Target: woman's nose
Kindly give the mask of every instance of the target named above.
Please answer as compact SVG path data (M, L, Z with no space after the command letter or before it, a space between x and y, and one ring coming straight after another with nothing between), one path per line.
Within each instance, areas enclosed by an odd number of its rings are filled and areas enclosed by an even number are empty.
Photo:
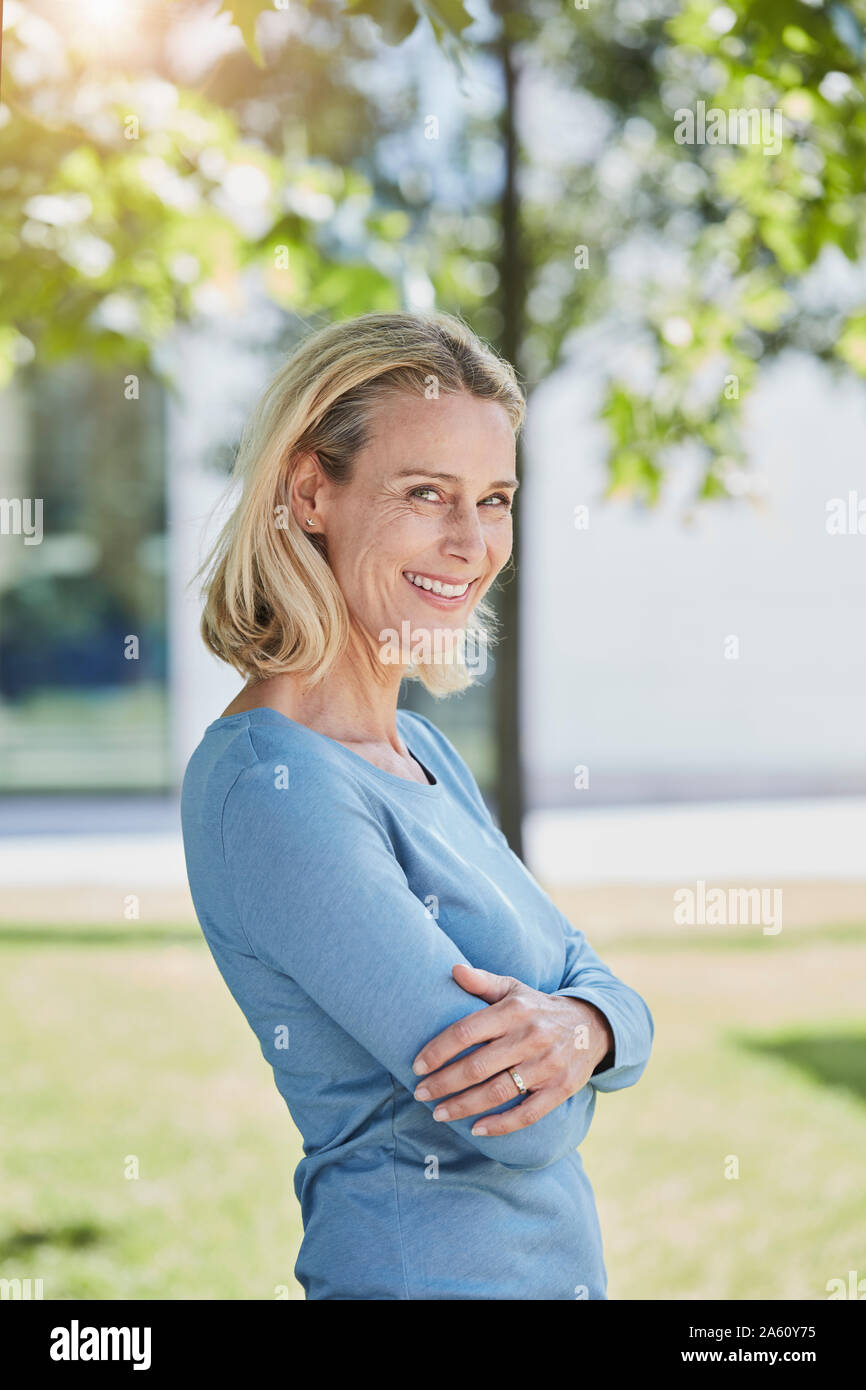
M449 553L468 561L480 560L486 552L486 542L480 519L475 508L472 509L453 513L449 516L445 531L445 543Z

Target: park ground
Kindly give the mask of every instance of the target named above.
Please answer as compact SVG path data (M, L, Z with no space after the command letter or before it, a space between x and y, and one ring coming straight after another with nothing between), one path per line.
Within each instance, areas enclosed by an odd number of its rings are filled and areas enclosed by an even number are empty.
M302 1146L252 1034L216 970L183 892L153 893L140 920L124 921L107 889L20 892L0 920L0 1045L7 1060L0 1083L0 1277L42 1279L45 1299L302 1299L292 1272L302 1232L291 1180ZM551 895L617 974L646 997L656 1028L652 1058L638 1086L599 1096L593 1126L580 1151L598 1199L611 1299L824 1299L829 1279L866 1276L866 1211L863 1200L863 1154L866 1149L866 884L800 883L785 885L785 926L774 936L756 926L674 927L670 888L659 885L551 889Z

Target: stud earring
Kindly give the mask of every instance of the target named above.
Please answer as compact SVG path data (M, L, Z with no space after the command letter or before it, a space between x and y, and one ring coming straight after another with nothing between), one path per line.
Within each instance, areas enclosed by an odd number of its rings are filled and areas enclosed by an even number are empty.
M309 526L314 526L315 524L314 520L310 518L307 518L306 524Z

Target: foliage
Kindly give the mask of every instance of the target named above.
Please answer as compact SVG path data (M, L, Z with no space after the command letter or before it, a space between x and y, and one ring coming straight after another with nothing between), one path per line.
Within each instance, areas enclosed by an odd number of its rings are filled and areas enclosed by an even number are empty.
M513 266L503 265L499 198L475 187L476 156L493 162L502 144L502 109L466 117L464 193L449 200L403 196L383 172L375 151L383 128L369 99L356 123L342 106L358 32L398 45L426 24L444 47L488 78L509 44L520 83L521 108L546 93L549 141L523 136L520 152L519 367L530 390L577 347L597 354L605 384L602 414L610 431L610 491L654 502L670 464L684 447L701 453L696 497L713 498L749 491L738 416L762 362L793 346L841 370L866 375L866 314L861 267L866 223L866 0L729 0L624 0L563 6L559 0L493 0L499 32L480 39L461 0L291 0L292 7L341 26L341 63L330 78L305 55L284 82L286 54L275 14L290 0L224 0L220 12L238 24L250 55L234 54L203 94L151 77L86 82L79 65L25 92L16 81L15 47L23 26L13 18L6 42L13 93L1 132L5 205L0 230L0 266L13 264L0 331L6 373L37 350L45 357L73 351L144 358L175 316L193 313L202 287L236 295L239 269L257 263L274 302L293 312L353 313L400 302L399 272L418 252L441 306L458 311L494 341L514 307ZM683 114L702 104L708 110L757 114L748 135L679 143ZM240 168L245 188L260 180L262 225L252 234L232 217L225 193ZM331 231L341 207L362 201L364 243L347 252ZM271 133L245 130L247 103L258 92L281 116ZM174 95L131 143L123 123L169 85ZM578 334L599 324L608 331L606 352ZM303 151L285 142L289 127L306 131Z
M11 4L4 36L4 104L0 111L0 162L3 198L0 214L0 275L4 284L0 317L0 385L7 383L15 369L36 359L45 364L73 356L159 371L155 349L175 322L214 309L237 309L244 304L242 272L257 264L273 301L299 315L394 306L396 293L390 276L376 265L376 250L389 247L402 228L381 217L369 179L360 171L245 134L237 111L165 79L152 65L139 75L90 75L83 58L46 22ZM350 204L365 229L365 247L350 256L322 228L342 206Z
M428 21L438 41L443 42L450 37L459 37L473 21L461 0L346 0L346 12L352 15L365 15L375 22L385 42L398 45L413 32L423 19ZM287 0L222 0L221 11L230 12L233 22L239 27L248 50L260 67L266 65L257 40L257 21L262 13L289 8ZM302 0L309 8L314 0Z
M540 96L546 116L520 150L521 242L526 277L521 365L531 389L573 351L606 379L602 414L610 430L609 491L653 503L670 466L687 445L697 466L696 499L746 494L761 481L747 470L739 424L741 409L763 363L792 346L839 370L866 375L863 260L866 234L866 73L863 66L865 5L775 0L734 0L722 6L707 0L626 0L579 9L550 0L532 0L504 21L513 38L525 108ZM473 273L443 284L473 318L502 303L504 286L478 289L476 257L458 222L444 238L454 272L462 256ZM721 128L728 143L678 143L677 132L688 134L682 111L696 112L700 102L706 111L755 113ZM469 127L469 140L496 137L496 123L482 120ZM497 215L492 204L471 209L475 219Z
M611 262L629 240L650 235L658 256L643 278L634 303L619 315L650 348L654 380L642 391L615 380L610 385L606 414L617 420L617 400L625 393L631 398L633 429L616 434L610 463L612 487L653 498L668 446L689 438L703 444L705 496L744 486L734 463L742 457L735 417L762 361L793 345L822 360L866 374L862 279L852 269L863 258L866 215L866 75L862 66L864 4L816 6L784 0L734 0L722 7L709 0L691 0L685 5L655 4L651 21L638 25L623 18L635 10L626 4L574 14L572 40L563 46L564 80L591 94L611 121L603 162L576 178L572 192L592 228L598 228L603 263L582 307L575 291L571 310L598 313L600 300L613 301ZM766 112L761 142L680 144L673 137L679 110L707 109ZM566 298L561 316L534 330L544 341L548 363L574 319ZM681 273L666 278L666 246L674 249ZM551 249L536 241L535 263L542 274Z

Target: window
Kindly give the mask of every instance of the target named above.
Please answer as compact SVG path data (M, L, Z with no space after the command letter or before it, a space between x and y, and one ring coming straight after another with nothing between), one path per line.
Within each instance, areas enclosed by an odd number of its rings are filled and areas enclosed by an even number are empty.
M166 488L162 386L142 373L136 399L127 399L124 370L100 371L77 363L22 371L0 397L0 498L6 500L0 544L0 782L6 791L162 791L171 786L167 677ZM41 540L15 533L16 516L37 518L41 499Z

